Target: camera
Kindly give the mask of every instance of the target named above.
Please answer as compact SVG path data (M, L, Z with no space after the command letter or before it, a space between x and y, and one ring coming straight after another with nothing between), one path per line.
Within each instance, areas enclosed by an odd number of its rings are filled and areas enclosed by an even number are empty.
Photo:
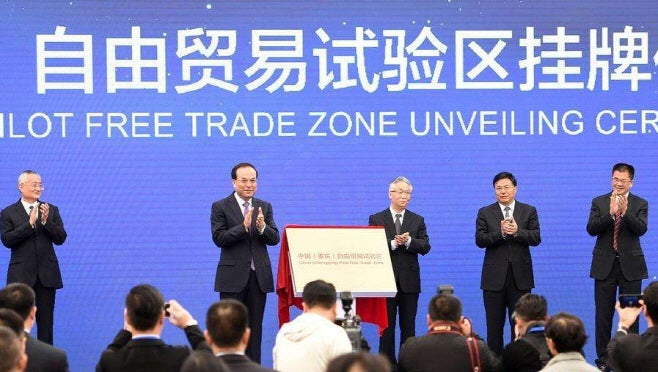
M641 307L640 301L642 298L642 294L620 294L619 296L619 300L621 308L632 307Z
M342 327L346 332L351 343L353 352L359 352L362 348L362 341L361 320L359 316L350 314L354 299L350 291L343 291L340 296L341 302L345 315L344 319L341 324Z
M453 295L454 293L454 285L444 284L443 285L439 285L437 288L437 294L444 295Z

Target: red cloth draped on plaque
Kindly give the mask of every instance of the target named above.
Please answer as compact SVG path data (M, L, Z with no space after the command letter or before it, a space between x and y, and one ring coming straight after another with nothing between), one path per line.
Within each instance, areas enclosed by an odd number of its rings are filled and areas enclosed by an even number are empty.
M289 251L285 228L284 227L281 243L277 275L276 292L278 296L278 309L279 327L285 323L290 321L290 316L289 307L294 305L298 308L302 309L302 299L299 297L294 297L294 293L288 256L289 256ZM386 299L382 297L357 297L357 313L363 322L377 324L380 336L388 326L386 303ZM285 227L308 228L314 228L331 227L329 226L306 226L290 225Z

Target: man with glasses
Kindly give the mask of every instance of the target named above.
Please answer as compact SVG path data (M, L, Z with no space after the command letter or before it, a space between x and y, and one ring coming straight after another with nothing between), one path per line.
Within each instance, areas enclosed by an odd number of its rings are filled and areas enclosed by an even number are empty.
M279 244L279 233L273 217L272 204L254 197L257 189L258 172L251 163L238 163L231 171L232 184L234 191L227 197L212 204L210 220L213 241L221 250L215 281L215 291L220 292L220 299L232 298L244 303L248 309L251 333L245 354L255 362L260 364L261 356L262 323L266 300L266 293L275 291L270 259L266 246Z
M380 337L379 352L387 356L393 365L397 364L395 353L395 336L396 314L399 310L400 346L409 338L415 336L415 321L420 290L420 268L417 255L426 255L431 249L426 227L423 217L407 209L412 193L412 185L406 177L398 177L389 184L388 196L390 200L390 204L388 208L369 217L369 226L381 226L385 227L386 241L391 258L397 290L396 297L387 298L388 327Z
M535 207L519 202L515 198L517 191L517 181L514 175L508 172L500 172L492 179L497 202L480 209L477 214L475 240L477 247L485 249L481 278L481 285L487 325L487 342L491 350L500 355L503 350L503 331L507 312L511 330L511 340L515 339L513 314L514 308L519 299L534 288L534 278L530 246L538 246L541 241L538 215Z
M36 305L39 310L36 315L37 333L38 339L49 344L53 344L53 320L56 290L63 287L62 278L56 254L53 245L59 245L63 244L67 236L57 207L39 200L44 188L39 174L31 170L26 170L18 176L18 187L21 197L17 202L2 210L0 215L1 225L1 239L3 244L12 251L7 274L7 284L16 282L25 283L33 289L36 295Z
M593 199L586 231L592 236L597 237L593 252L590 275L595 281L594 289L596 314L595 319L595 332L597 357L596 364L600 369L605 370L606 348L611 338L611 330L618 288L620 294L640 294L642 280L648 277L647 267L639 238L646 233L648 221L648 201L630 193L634 178L634 166L624 163L618 163L612 167L612 191ZM639 327L636 321L630 329L631 333L638 333Z

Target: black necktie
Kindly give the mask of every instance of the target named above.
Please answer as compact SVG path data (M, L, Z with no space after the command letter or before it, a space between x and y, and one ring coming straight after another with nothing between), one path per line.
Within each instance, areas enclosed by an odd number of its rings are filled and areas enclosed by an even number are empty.
M395 223L394 221L396 233L398 236L401 232L401 220L400 220L402 215L400 214L396 214L395 217Z
M506 219L510 217L510 216L509 212L511 208L508 206L504 208L505 212L505 215L504 216Z

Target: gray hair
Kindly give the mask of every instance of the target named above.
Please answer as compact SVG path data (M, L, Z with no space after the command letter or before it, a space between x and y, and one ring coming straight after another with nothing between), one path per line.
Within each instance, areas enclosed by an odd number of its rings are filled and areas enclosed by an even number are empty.
M25 170L19 175L18 180L18 185L19 185L25 182L28 176L33 174L38 176L40 175L36 172L32 170Z
M399 176L389 183L389 191L391 191L394 185L398 183L405 183L411 188L413 188L413 186L409 180L405 177L403 176Z

